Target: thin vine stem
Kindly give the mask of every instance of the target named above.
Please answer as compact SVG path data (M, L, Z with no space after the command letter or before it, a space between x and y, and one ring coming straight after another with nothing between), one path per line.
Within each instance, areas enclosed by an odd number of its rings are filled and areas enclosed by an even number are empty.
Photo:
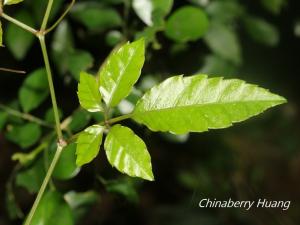
M12 23L29 32L35 35L36 36L38 32L37 30L33 28L18 20L13 18L1 11L0 12L0 16Z
M130 114L128 114L113 118L106 121L106 123L111 124L113 124L130 118L134 115L132 113Z
M60 122L56 98L55 91L53 83L52 75L45 39L46 29L53 3L53 0L49 0L47 6L41 26L39 31L9 16L2 11L2 3L0 9L0 16L23 29L35 35L39 40L42 52L45 65L50 92L54 114L56 131L58 139L56 152L48 170L35 200L26 220L24 225L30 225L40 202L48 185L53 172L56 165L59 159L63 149L66 145L66 142L64 141ZM72 0L71 4L63 14L53 26L48 29L47 33L54 29L69 11L74 4L74 0ZM30 116L26 115L25 118L29 119L41 122L37 118ZM24 114L17 114L24 117ZM3 0L0 0L1 4Z
M99 123L99 125L103 126L107 124L110 125L111 125L118 122L128 119L129 119L133 116L132 112L131 114L128 114L117 117L110 119L105 120ZM66 141L67 143L71 143L72 142L76 139L77 139L79 135L82 132L77 132L79 133L76 133L68 139Z
M55 121L57 135L59 140L63 140L62 130L61 129L57 103L56 98L55 91L53 83L52 74L49 59L45 42L45 37L44 35L40 35L39 38L41 48L43 55L45 66L47 74L48 81L50 92L52 103Z
M53 0L48 0L48 2L45 14L44 15L44 16L40 30L43 31L45 31L47 26L48 21L50 16L51 10L52 10Z
M75 0L72 0L70 4L68 6L64 12L54 24L49 28L45 30L45 34L49 33L50 32L54 29L55 29L57 25L61 22L71 9L75 3Z
M50 92L55 121L56 131L58 139L57 148L56 152L45 177L36 198L25 222L25 225L30 225L33 218L40 202L48 185L55 167L59 159L63 149L67 145L63 138L59 116L56 98L51 69L49 58L45 41L45 31L49 18L53 3L53 0L49 0L48 2L46 11L43 20L40 31L38 32L37 36L39 40L42 52L45 65Z
M26 71L13 69L8 68L0 67L0 71L8 72L13 73L22 74L26 74Z
M59 159L62 152L64 146L58 143L58 146L56 152L48 170L46 175L40 188L37 196L32 207L26 220L24 225L30 225L31 223L37 208L48 184L53 172L56 165Z
M26 120L33 122L42 126L44 126L48 128L53 128L53 126L45 121L32 115L25 113L20 112L4 105L0 103L0 109L9 114Z

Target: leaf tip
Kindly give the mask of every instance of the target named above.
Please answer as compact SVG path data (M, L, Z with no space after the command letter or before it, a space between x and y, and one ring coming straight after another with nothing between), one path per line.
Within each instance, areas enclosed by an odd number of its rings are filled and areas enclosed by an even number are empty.
M151 171L151 174L150 174L146 177L143 178L149 181L155 181L155 179L153 174Z
M275 102L276 100L276 105L280 105L283 104L288 103L288 100L284 97L279 95L273 94L277 97L274 98L276 98Z
M285 97L281 96L280 95L281 101L280 99L280 104L284 104L289 102L288 101Z

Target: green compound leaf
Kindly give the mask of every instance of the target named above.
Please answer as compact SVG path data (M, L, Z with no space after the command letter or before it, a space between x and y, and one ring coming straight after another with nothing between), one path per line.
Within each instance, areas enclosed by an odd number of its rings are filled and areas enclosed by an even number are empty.
M130 129L126 127L119 125L115 125L109 132L106 138L104 146L106 153L108 159L111 165L115 167L121 172L133 177L139 177L148 180L153 181L154 179L152 171L151 158L147 150L145 143Z
M112 107L116 106L119 102L129 94L133 86L136 82L140 76L142 67L144 63L145 57L145 44L143 39L141 39L132 43L128 43L123 46L118 50L112 53L107 60L100 72L100 91L104 100L108 107Z
M17 4L23 1L24 0L4 0L4 5L8 5Z
M83 108L91 112L96 112L103 111L103 109L101 105L101 96L99 91L97 82L94 76L89 74L85 72L81 72L80 75L80 82L78 85L78 96L80 104Z
M134 120L145 125L153 131L168 131L177 134L183 134L189 132L202 132L211 129L217 129L229 127L234 123L245 120L262 112L269 108L287 102L283 97L271 93L267 90L237 79L232 79L224 80L221 78L209 78L205 75L196 75L191 77L176 76L166 80L146 93L137 104L132 116Z
M21 105L24 112L29 112L34 109L36 108L48 97L49 93L47 78L46 72L45 69L39 69L37 70L36 70L30 74L28 76L24 81L19 91L19 100Z
M99 125L94 125L87 128L82 132L80 134L77 141L76 156L77 154L76 164L77 166L81 166L90 162L96 157L99 151L100 145L101 145L104 128L105 127L103 127Z
M206 32L208 28L209 22L207 16L204 11L199 8L191 6L185 6L175 11L170 17L167 21L165 33L167 37L175 41L179 42L183 42L194 41L202 37Z
M32 225L41 225L39 224L48 225L60 224L69 225L73 225L75 224L74 220L74 216L70 207L65 201L63 197L59 192L53 191L48 191L42 198L33 217L31 224Z

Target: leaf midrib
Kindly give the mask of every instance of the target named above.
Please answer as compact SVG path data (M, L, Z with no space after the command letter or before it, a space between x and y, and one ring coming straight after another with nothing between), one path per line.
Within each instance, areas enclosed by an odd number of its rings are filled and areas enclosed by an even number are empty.
M143 168L133 156L132 158L132 155L127 153L126 151L125 154L129 155L132 160L133 160L135 164L139 166L140 170L142 170L144 174L145 174L149 177L151 177L148 172L143 169ZM115 137L116 142L118 142L120 146L124 146L123 143L122 144L114 134L110 134Z
M243 103L248 103L257 102L262 103L266 102L274 103L278 103L278 104L286 102L286 100L282 99L284 100L260 100L242 101L222 102L209 103L201 104L197 104L180 106L168 107L166 108L156 109L141 111L136 112L135 110L132 114L132 116L133 116L137 114L144 113L151 113L161 111L165 111L184 108L200 107L218 105L234 104Z
M114 95L118 86L119 86L121 82L120 82L124 75L129 65L132 60L132 59L135 55L136 54L132 54L128 61L128 62L124 68L123 72L122 70L122 74L120 77L119 75L115 83L117 84L113 87L111 95L109 99L108 105L110 106L112 101L114 97Z
M97 98L100 96L96 96L97 94L95 96L95 93L93 93L93 89L92 85L94 84L92 84L88 81L87 80L88 91L91 95L94 102L95 103L96 103L98 109L101 109L101 106L100 101L99 103Z

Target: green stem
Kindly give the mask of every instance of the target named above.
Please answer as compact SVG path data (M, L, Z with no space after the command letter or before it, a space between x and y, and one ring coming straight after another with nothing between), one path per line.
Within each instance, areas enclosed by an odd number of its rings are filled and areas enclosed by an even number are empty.
M1 109L7 113L14 116L19 117L26 120L36 123L42 126L48 127L49 128L53 128L53 126L45 121L42 120L36 117L26 113L23 113L8 107L0 103L0 109Z
M51 11L53 3L53 0L49 0L47 5L46 12L45 12L41 27L41 29L39 30L44 31L46 29L49 18Z
M46 34L50 32L61 22L71 9L73 6L75 2L75 0L72 0L72 1L61 16L52 26L45 31L45 35Z
M40 35L39 38L40 43L46 69L48 81L50 92L52 103L54 113L56 128L57 135L59 140L63 140L63 137L62 132L60 126L60 122L57 104L55 93L55 91L53 83L52 74L50 66L49 59L45 42L45 38L44 35Z
M62 130L61 130L57 104L53 82L51 69L45 40L46 29L53 3L53 0L49 0L47 6L40 30L38 31L31 27L7 15L2 11L2 7L0 7L0 16L9 21L38 37L40 44L42 52L45 65L50 92L54 114L55 120L56 131L58 138L57 150L52 161L44 179L36 198L27 218L24 225L30 225L35 214L37 208L48 184L54 169L60 157L61 153L63 149L66 145L66 143L63 138ZM57 23L54 24L47 32L48 32L52 29L62 20L66 13L64 13ZM69 10L67 8L67 13Z
M57 134L58 138L58 144L56 152L48 170L41 187L36 198L27 218L24 225L30 225L41 199L49 182L55 167L57 163L63 149L66 144L63 138L62 131L60 125L60 121L59 117L57 104L53 82L51 69L45 40L44 30L47 24L52 6L54 0L49 0L46 12L43 21L41 28L41 32L39 32L37 36L38 36L44 60L47 76L50 92L54 114Z
M23 29L35 35L39 32L38 31L31 27L25 24L20 21L13 18L9 16L3 12L1 14L0 12L0 16L9 21L12 23L13 23Z
M106 121L108 124L113 124L121 121L124 120L131 118L133 114L125 114L127 115L123 115L115 118L110 119Z
M30 225L32 221L34 215L41 199L47 186L52 174L60 156L62 152L64 146L58 143L58 146L56 152L48 170L43 182L41 186L37 196L32 207L28 216L26 220L24 225Z
M109 119L109 111L110 111L109 107L107 107L104 103L103 105L104 113L103 111L104 117L104 123L108 123L107 122Z
M41 144L29 153L24 153L18 152L12 155L12 160L17 161L22 165L26 165L33 161L39 153L43 151L49 144L48 142L42 142Z
M118 122L131 118L133 116L132 112L131 114L128 114L117 117L103 121L100 123L98 124L101 125L109 124L111 125ZM68 139L66 141L67 143L71 143L73 141L80 135L81 131L77 133L72 136Z

